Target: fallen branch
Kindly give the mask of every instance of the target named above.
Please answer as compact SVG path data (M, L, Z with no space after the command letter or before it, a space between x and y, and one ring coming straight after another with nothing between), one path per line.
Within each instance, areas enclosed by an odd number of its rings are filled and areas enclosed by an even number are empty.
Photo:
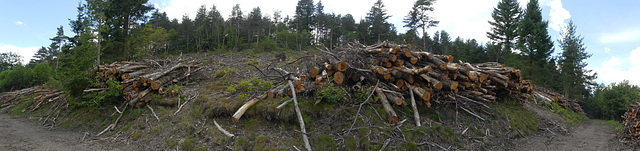
M96 135L99 136L103 134L108 131L112 130L117 124L119 120L123 115L123 112L120 112L117 108L116 106L116 111L121 114L119 116L113 124L111 124L106 128L98 134ZM122 110L124 111L128 105L125 105L124 109Z
M278 111L285 107L287 104L293 101L293 99L290 99L283 102L283 103L276 107L276 111Z
M414 119L416 123L416 126L419 127L421 126L420 120L420 116L418 111L416 102L415 100L412 86L407 83L406 84L409 88L410 95L411 101L411 105L414 115Z
M218 129L219 130L227 136L230 137L234 137L235 135L227 131L220 126L216 121L217 120L213 120L215 125Z
M461 106L459 106L459 107L468 113L478 118L483 121L485 121L485 119L474 113L468 110Z
M154 117L159 121L160 121L159 117L158 117L153 109L147 104L146 105L151 111Z
M302 117L300 108L299 108L297 99L296 98L296 94L294 86L290 79L289 81L288 79L288 83L291 89L292 93L293 100L295 109L298 119L303 137L303 140L305 144L305 148L309 151L312 151L306 132L304 121Z
M178 115L176 114L181 110L183 106L187 104L189 101L190 100L186 100L183 104L179 106L179 107L176 111L175 113L174 111L174 115ZM180 103L180 97L177 98L179 98L178 103Z

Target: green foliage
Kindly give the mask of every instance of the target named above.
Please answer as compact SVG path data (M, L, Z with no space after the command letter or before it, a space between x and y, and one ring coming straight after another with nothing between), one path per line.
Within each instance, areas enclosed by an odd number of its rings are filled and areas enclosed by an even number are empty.
M277 45L275 41L274 41L270 38L265 38L265 39L261 41L258 47L258 49L265 51L273 51L277 50Z
M216 72L215 76L218 78L223 77L228 74L237 72L238 70L239 69L228 67L226 67L221 70L217 72Z
M7 52L9 53L0 53L0 72L13 68L20 65L21 63L21 57L19 54L11 52Z
M592 56L587 52L582 40L585 39L576 33L576 27L571 20L567 26L566 30L563 30L562 39L558 41L563 51L558 61L561 71L561 84L564 95L574 99L582 100L588 97L590 92L590 88L596 84L592 81L596 78L595 73L589 73L593 70L584 69L588 64L584 61Z
M105 83L106 84L102 84L102 82L96 80L100 80L96 77L97 78L93 81L91 81L92 85L100 85L101 88L107 88L107 90L103 92L97 91L88 93L88 94L83 95L84 100L92 100L90 101L75 102L79 104L75 104L77 105L82 106L92 106L96 107L104 105L109 103L120 102L123 98L122 90L122 86L119 81L113 80L109 80L103 83Z
M33 68L28 68L21 65L16 66L12 69L3 71L0 74L0 91L5 91L16 90L43 84L51 80L53 73L52 69L48 64L44 63L40 63Z
M620 121L610 120L606 120L608 121L604 121L611 125L614 129L614 130L619 132L623 127L622 123L618 122Z
M631 84L626 80L619 83L613 83L605 87L601 85L597 87L594 93L595 97L587 100L582 104L586 113L591 116L595 118L605 119L610 120L622 120L621 117L630 105L640 102L640 97L639 93L640 87Z
M516 0L501 0L491 14L493 21L489 21L489 24L492 26L491 31L487 32L487 37L496 43L499 48L494 50L495 61L500 62L504 62L503 58L505 58L512 52L511 50L514 46L513 41L518 37L517 29L521 13L522 13L519 4Z
M318 100L319 99L324 101L322 102L333 103L337 103L342 102L346 100L346 92L341 89L333 84L332 82L327 82L324 86L320 87L316 92L316 100Z
M524 66L515 66L523 69L524 77L533 80L538 85L556 90L558 89L552 86L557 86L557 82L554 81L558 75L555 64L555 60L551 56L554 50L553 47L553 42L547 31L548 25L548 21L544 21L542 17L541 10L539 6L538 0L530 0L525 11L524 11L522 20L520 22L518 28L518 39L517 48L521 51L519 59L510 60L510 62L523 62Z
M354 97L355 95L355 100L358 101L366 101L367 98L372 99L374 98L369 98L369 95L371 95L371 92L369 88L361 88L361 89L355 92Z
M572 110L568 110L557 104L556 103L548 102L544 101L544 106L550 109L554 112L562 117L570 124L573 125L577 125L588 119L589 118L585 115L578 113L577 113Z

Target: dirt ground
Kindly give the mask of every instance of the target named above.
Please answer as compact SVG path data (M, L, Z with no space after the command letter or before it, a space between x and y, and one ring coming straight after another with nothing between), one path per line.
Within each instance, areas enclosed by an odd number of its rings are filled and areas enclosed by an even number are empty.
M635 150L621 143L618 139L615 131L613 127L604 121L590 119L575 127L568 126L558 115L544 110L548 110L546 108L536 105L528 105L524 107L531 111L543 120L541 123L546 125L542 126L541 130L531 136L525 137L514 141L514 145L507 150L536 151L606 151Z
M140 150L138 146L115 141L118 138L98 138L92 136L96 134L85 133L54 129L55 130L49 130L40 125L33 120L26 119L9 115L5 113L0 113L0 150L39 150L56 151L79 150Z

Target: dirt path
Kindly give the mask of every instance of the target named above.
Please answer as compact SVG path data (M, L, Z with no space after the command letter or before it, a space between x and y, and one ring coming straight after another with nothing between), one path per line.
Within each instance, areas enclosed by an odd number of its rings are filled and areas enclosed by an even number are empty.
M26 119L11 116L4 113L0 113L0 150L45 150L49 151L51 150L55 151L80 150L141 150L133 145L123 145L123 144L99 139L95 139L90 136L85 137L84 141L81 140L85 135L81 132L74 132L62 130L48 130L33 121Z
M520 141L518 144L523 144L517 146L515 150L532 151L550 151L548 150L557 151L597 151L622 150L617 143L615 131L610 125L605 122L597 120L589 120L574 128L571 132L565 135L547 132L543 135L535 136L526 138Z

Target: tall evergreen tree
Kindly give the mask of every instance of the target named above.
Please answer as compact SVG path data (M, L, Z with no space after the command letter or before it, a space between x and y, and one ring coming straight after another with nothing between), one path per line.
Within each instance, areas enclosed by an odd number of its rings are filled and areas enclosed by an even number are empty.
M514 43L518 34L517 31L518 25L520 18L521 10L517 1L518 0L501 0L498 4L498 6L493 9L492 15L493 21L488 21L491 26L491 31L487 31L487 37L493 41L497 43L497 45L501 47L495 54L495 61L500 62L504 54L511 54Z
M109 48L115 51L122 51L122 60L127 60L129 55L129 50L128 52L129 45L128 41L131 24L137 24L137 21L145 21L147 18L146 13L152 10L153 6L147 2L149 0L110 0L109 6L106 10L104 14L107 19L107 24L109 27L109 34L112 39L110 44L114 44Z
M550 86L552 80L550 76L551 70L555 70L555 68L545 65L552 61L550 57L553 51L553 42L548 34L547 28L548 26L548 21L543 21L540 8L537 0L530 0L524 13L523 19L520 22L518 28L518 47L525 60L526 65L524 65L525 72L526 77L531 79L543 86Z
M305 30L308 32L312 31L314 23L314 15L315 7L313 3L313 0L299 0L297 4L294 19L294 21L297 25L296 30L298 30L298 32L305 31Z
M414 4L412 8L404 19L403 22L407 24L403 27L409 27L412 31L417 31L418 27L422 29L422 49L426 49L426 44L428 37L426 31L427 28L432 27L436 27L439 22L440 21L436 21L433 17L429 16L428 12L433 12L434 8L432 6L435 2L435 0L417 0Z
M384 5L381 0L377 0L366 15L366 21L369 25L369 35L368 35L370 39L369 43L373 43L371 42L376 41L378 42L384 40L389 39L390 35L387 34L391 33L391 24L387 23L387 19L391 17L391 15L388 15Z
M590 92L588 88L596 85L593 81L595 78L595 74L590 73L591 71L584 68L588 65L585 61L592 55L587 52L582 40L585 39L576 33L576 27L572 20L568 24L568 25L561 35L563 37L558 42L563 51L558 61L561 70L562 80L562 87L564 95L576 99L585 99Z

